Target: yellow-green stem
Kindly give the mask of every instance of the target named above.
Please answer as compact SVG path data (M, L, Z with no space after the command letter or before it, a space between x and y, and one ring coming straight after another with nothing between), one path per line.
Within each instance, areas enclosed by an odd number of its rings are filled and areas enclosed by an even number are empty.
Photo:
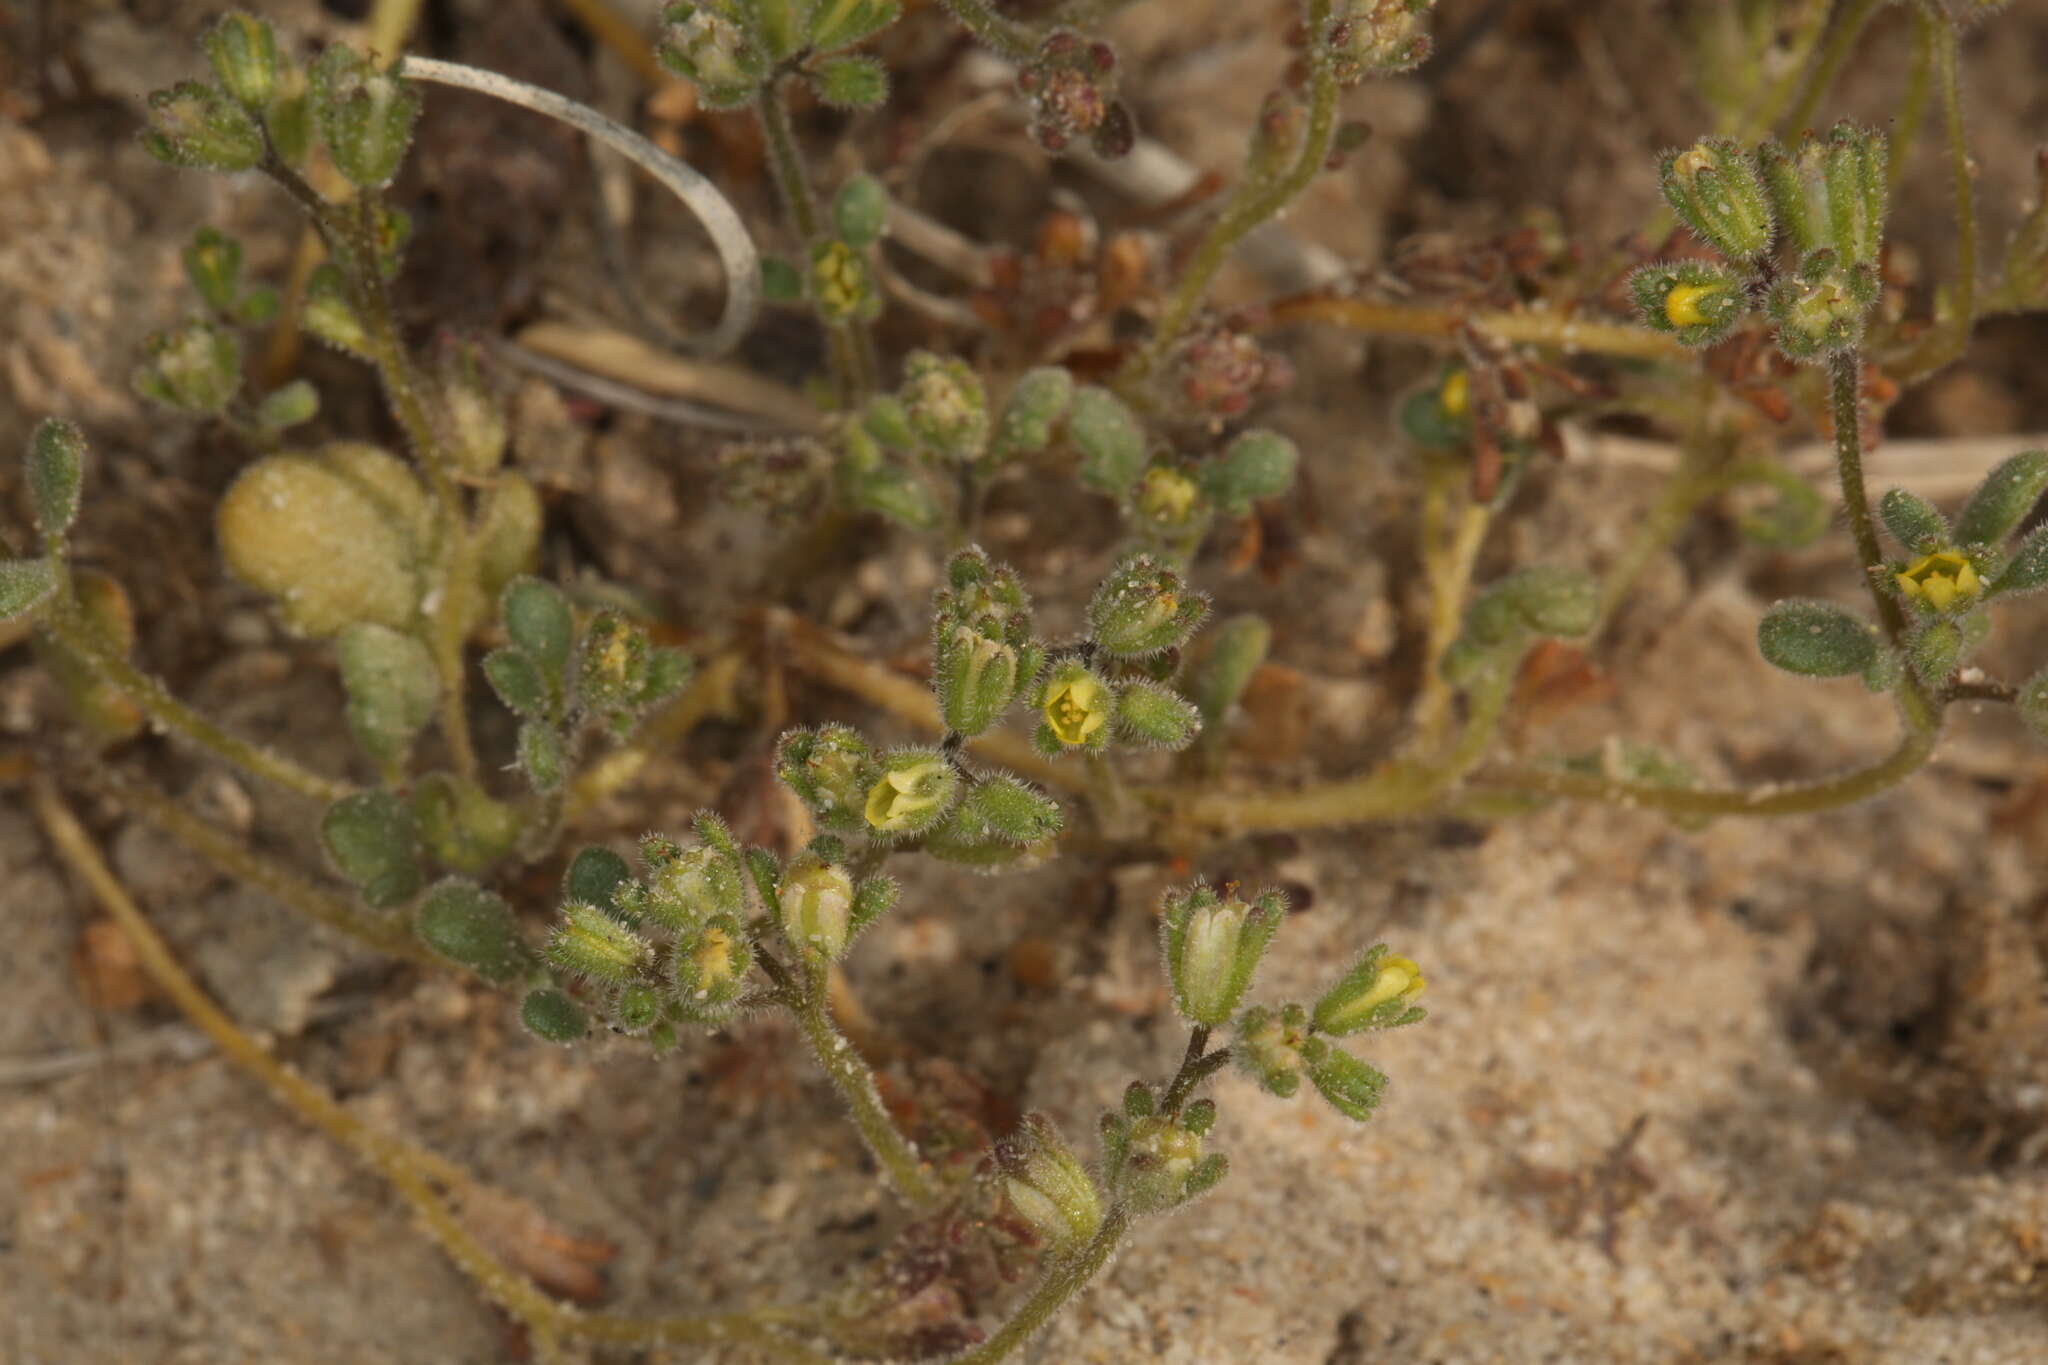
M1106 1265L1132 1222L1129 1211L1120 1204L1112 1207L1089 1242L1069 1257L1054 1264L1017 1313L982 1344L952 1359L948 1365L990 1365L1003 1359L1048 1324Z
M1310 68L1309 120L1301 150L1291 169L1270 180L1253 177L1240 186L1225 206L1220 217L1187 264L1146 347L1134 357L1121 378L1127 384L1135 384L1156 371L1172 351L1206 297L1208 289L1235 246L1249 232L1282 211L1313 182L1327 162L1335 131L1339 90L1335 64L1326 44L1332 0L1308 0L1305 22Z
M231 733L175 697L159 680L141 671L107 640L95 624L68 601L59 601L40 619L38 626L58 647L78 660L101 681L119 690L139 707L156 729L171 733L248 774L325 804L338 800L355 790L350 784L314 772L266 748Z
M1274 326L1304 321L1324 322L1372 335L1453 342L1465 325L1506 342L1546 346L1570 352L1596 353L1619 357L1677 361L1688 353L1671 338L1634 325L1583 320L1561 311L1515 311L1464 313L1453 309L1312 295L1278 301L1267 310Z
M1466 499L1459 505L1455 528L1447 527L1449 507L1463 474L1453 469L1433 470L1426 475L1421 530L1423 569L1428 582L1429 606L1423 674L1412 717L1415 755L1431 755L1440 748L1450 721L1454 693L1442 674L1441 659L1461 631L1465 601L1481 544L1491 520L1489 508Z
M792 981L782 993L813 1053L846 1104L854 1126L898 1194L915 1209L928 1210L938 1205L943 1195L930 1166L884 1108L872 1071L830 1017L827 986L828 968L821 964L806 964L802 989Z
M1932 87L1940 20L1924 8L1915 10L1916 25L1913 63L1897 116L1893 123L1887 168L1887 198L1894 201L1924 117Z
M1806 129L1856 47L1868 22L1886 0L1849 0L1830 29L1824 46L1808 75L1804 90L1786 122L1787 134L1795 137Z

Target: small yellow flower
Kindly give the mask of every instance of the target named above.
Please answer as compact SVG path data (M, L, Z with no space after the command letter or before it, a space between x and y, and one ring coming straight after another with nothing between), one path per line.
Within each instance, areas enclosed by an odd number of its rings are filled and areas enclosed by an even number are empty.
M1974 566L1967 557L1956 551L1938 551L1921 557L1895 576L1895 581L1904 595L1910 600L1924 603L1937 611L1945 611L1953 605L1974 598L1982 585Z
M1198 490L1193 480L1173 469L1160 466L1147 471L1137 497L1137 509L1149 520L1168 525L1177 525L1186 522L1192 513Z
M706 928L691 953L696 970L698 994L703 995L732 979L734 975L734 940L724 929L714 926Z
M1470 390L1469 372L1461 368L1452 371L1442 382L1438 392L1440 408L1445 416L1454 420L1463 418L1469 410Z
M905 768L888 771L869 791L865 808L865 818L870 826L880 832L895 832L910 828L921 814L941 804L948 794L946 764L934 759Z
M1050 729L1062 744L1072 746L1085 744L1107 724L1110 712L1109 696L1106 688L1092 677L1082 674L1054 686L1045 699L1043 713Z
M1340 1034L1361 1025L1366 1015L1391 1001L1411 1002L1423 992L1426 984L1418 964L1407 958L1390 956L1380 962L1376 975L1364 991L1347 999L1336 993L1317 1008L1317 1023L1328 1031Z
M869 283L864 260L844 242L830 241L815 250L812 263L813 294L822 315L829 321L838 321L852 316L859 310L867 295Z
M1701 311L1700 303L1716 291L1709 285L1680 283L1673 286L1666 295L1664 309L1668 321L1675 327L1691 327L1708 323L1710 319Z

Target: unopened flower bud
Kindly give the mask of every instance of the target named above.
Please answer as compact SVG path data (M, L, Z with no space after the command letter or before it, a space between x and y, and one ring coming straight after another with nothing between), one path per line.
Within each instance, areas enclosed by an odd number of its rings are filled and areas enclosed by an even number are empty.
M933 453L945 460L966 461L979 457L987 444L989 425L986 394L978 374L960 358L916 350L906 361L904 382L899 392L912 429Z
M808 293L824 321L834 324L855 320L871 320L881 312L881 299L867 257L844 242L834 239L817 243L811 250Z
M745 895L740 872L729 857L715 849L700 845L685 849L658 835L642 841L642 853L650 869L640 907L648 919L679 932L698 926L715 917L738 915L745 907Z
M247 109L215 87L189 81L152 93L147 100L148 127L141 137L147 152L174 167L231 172L250 170L262 161L264 150L263 130Z
M1091 637L1099 648L1114 657L1146 658L1185 643L1207 614L1207 601L1172 566L1150 553L1138 552L1125 555L1110 571L1092 597L1086 613Z
M1227 1021L1234 1013L1286 911L1280 895L1269 892L1250 905L1235 895L1220 897L1208 887L1199 884L1187 891L1167 896L1161 916L1162 948L1177 1011L1191 1023L1212 1028Z
M690 1019L707 1024L720 1022L732 1013L753 960L751 944L737 918L721 915L677 939L671 953L671 975L679 1006Z
M1436 0L1351 0L1339 4L1326 39L1339 81L1349 86L1372 76L1394 75L1412 69L1426 59L1432 49L1432 40L1421 24Z
M1699 262L1683 261L1645 266L1630 276L1630 288L1642 320L1652 329L1670 335L1688 347L1706 347L1723 339L1749 308L1742 280L1730 269Z
M378 190L395 177L411 139L423 103L416 88L401 77L402 65L382 71L366 57L338 43L324 50L311 68L312 110L334 165L354 186Z
M1054 152L1064 150L1077 135L1096 138L1098 152L1109 157L1130 149L1118 135L1129 111L1113 121L1112 111L1120 108L1115 99L1117 55L1107 44L1091 41L1072 29L1058 28L1047 34L1034 55L1021 67L1016 83L1029 102L1033 113L1033 135L1043 149ZM1108 126L1113 136L1097 137Z
M1685 150L1666 153L1661 165L1661 187L1674 212L1694 233L1733 262L1750 262L1769 248L1773 233L1771 209L1762 180L1753 158L1729 138L1709 138Z
M194 321L167 332L154 333L147 342L148 361L136 370L132 381L137 392L157 402L195 414L213 414L222 411L242 387L242 347L236 332L216 324Z
M664 66L696 85L699 97L708 108L734 108L749 101L766 74L767 58L749 34L731 0L712 0L708 3L671 5L664 15L664 29L656 54Z
M1091 1175L1065 1144L1053 1123L1041 1113L1027 1113L1018 1129L995 1144L992 1156L1011 1207L1042 1237L1055 1255L1065 1254L1087 1243L1100 1227L1103 1215L1102 1197Z
M1376 945L1334 986L1315 1005L1313 1018L1318 1029L1331 1035L1344 1036L1366 1030L1398 1027L1419 1021L1425 1013L1411 1004L1424 990L1424 980L1418 965L1408 958L1389 956L1385 945Z
M1877 265L1888 198L1888 140L1884 133L1845 122L1837 125L1823 140L1808 135L1790 152L1774 140L1759 148L1758 157L1773 207L1791 245L1802 255L1827 247L1848 265Z
M246 108L259 112L268 107L277 90L279 57L275 33L268 23L238 10L223 16L199 41L223 89Z
M1263 1005L1247 1011L1239 1023L1233 1058L1271 1094L1284 1098L1296 1093L1308 1065L1319 1057L1328 1045L1313 1037L1308 1013L1301 1005L1290 1004L1277 1011Z
M1863 338L1866 315L1877 297L1879 285L1874 268L1862 265L1844 266L1832 250L1823 248L1808 255L1795 274L1777 280L1768 297L1768 311L1775 324L1779 349L1792 360L1809 361L1856 347Z
M807 855L796 860L782 877L778 894L778 920L786 939L799 951L832 962L843 955L851 938L855 887L844 869Z
M776 773L827 829L850 830L862 828L867 797L879 774L872 746L859 733L844 725L828 724L816 730L796 730L786 733L778 747Z
M562 907L562 918L553 931L544 950L544 956L557 967L584 977L616 985L629 981L646 961L650 951L648 944L633 931L607 911L588 904L569 902Z

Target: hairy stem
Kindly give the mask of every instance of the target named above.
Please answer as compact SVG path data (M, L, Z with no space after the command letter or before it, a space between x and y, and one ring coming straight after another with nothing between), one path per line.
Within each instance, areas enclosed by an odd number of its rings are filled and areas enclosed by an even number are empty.
M350 784L318 774L264 747L234 735L175 697L159 680L141 671L108 642L95 624L67 600L57 604L38 621L38 628L55 644L90 670L99 680L115 688L134 702L157 729L177 736L250 775L327 805L353 792Z
M1016 1313L983 1344L953 1358L949 1365L991 1365L1005 1357L1049 1323L1067 1303L1103 1269L1130 1225L1131 1215L1120 1203L1108 1211L1094 1237L1073 1255L1055 1264Z
M783 996L816 1058L847 1106L854 1125L897 1193L914 1208L928 1210L936 1206L943 1196L930 1167L911 1140L898 1127L882 1103L873 1072L830 1017L825 972L822 968L806 972L807 981L801 991L786 989Z
M1339 89L1335 67L1325 39L1333 0L1308 0L1305 19L1310 67L1309 121L1298 158L1284 173L1270 177L1254 176L1243 183L1227 202L1220 217L1187 264L1146 347L1135 356L1122 377L1133 384L1155 372L1173 350L1206 297L1210 285L1240 239L1284 209L1311 184L1327 162L1335 131Z
M826 236L823 218L793 130L783 81L775 80L765 87L754 104L768 153L768 161L781 199L801 239L804 259L800 268L808 268L808 250ZM878 383L874 342L866 324L855 318L844 322L825 322L830 360L841 399L850 406L863 394L872 392Z
M1861 367L1859 354L1852 350L1833 354L1829 359L1830 411L1833 426L1837 474L1862 577L1872 596L1887 636L1895 645L1902 638L1906 624L1903 611L1896 599L1881 584L1883 553L1867 497L1862 468L1861 413Z
M1897 115L1893 122L1887 169L1887 199L1894 200L1925 115L1937 59L1940 22L1928 9L1915 9L1916 24L1913 63Z
M1688 353L1671 338L1631 324L1581 320L1565 312L1527 310L1469 313L1455 309L1308 294L1278 301L1265 310L1275 326L1304 321L1324 322L1372 335L1452 342L1467 325L1505 342L1553 347L1569 352L1595 353L1625 358L1680 360Z
M613 1315L586 1315L548 1298L524 1276L507 1265L463 1225L449 1196L432 1188L436 1182L458 1196L475 1185L470 1176L443 1157L372 1128L262 1047L229 1018L182 968L48 779L38 778L33 787L34 811L55 848L129 939L144 970L195 1027L205 1033L227 1059L270 1092L275 1099L383 1176L412 1208L427 1234L485 1294L527 1325L542 1352L551 1354L563 1338L576 1337L626 1344L744 1342L794 1365L826 1365L828 1358L784 1338L767 1325L779 1312L711 1314L642 1319Z
M1832 88L1860 39L1864 29L1884 0L1848 0L1829 31L1825 44L1810 71L1800 98L1786 121L1787 132L1794 137L1808 127L1817 110Z
M1948 157L1951 173L1957 236L1956 260L1948 343L1940 352L1935 368L1961 356L1967 347L1976 316L1978 233L1974 194L1975 172L1968 144L1960 87L1957 27L1953 22L1936 22L1934 40L1935 69L1943 111Z

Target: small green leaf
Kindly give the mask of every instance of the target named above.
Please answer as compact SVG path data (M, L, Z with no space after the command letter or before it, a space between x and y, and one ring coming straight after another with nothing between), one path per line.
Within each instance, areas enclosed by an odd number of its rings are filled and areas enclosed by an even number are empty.
M580 849L564 873L563 899L613 909L616 890L631 880L631 870L626 860L608 848L594 845Z
M348 700L346 714L352 732L365 753L382 764L403 763L417 734L431 721L440 700L440 680L429 649L415 637L376 623L358 623L345 628L336 640L337 663Z
M502 648L488 652L483 661L483 671L498 697L508 709L524 718L539 718L550 716L554 709L547 685L530 655L520 648Z
M1230 445L1222 457L1205 468L1203 478L1204 491L1231 515L1242 517L1250 513L1253 502L1279 496L1291 488L1299 456L1294 443L1273 432L1260 430L1243 433Z
M57 542L67 533L78 512L84 459L88 449L84 435L76 424L59 419L46 419L36 426L29 440L25 461L26 480L38 529L46 542Z
M850 178L839 190L833 201L832 212L838 235L852 247L863 248L873 245L882 236L886 226L889 208L889 196L881 181L872 175L863 173Z
M400 904L416 893L424 882L412 813L397 796L382 790L353 794L332 804L325 812L320 829L323 845L340 876L356 886L364 903L374 908L386 908Z
M810 44L816 51L829 52L852 46L895 22L901 12L898 0L836 0L816 5L810 20Z
M1928 554L1949 544L1950 532L1945 518L1926 500L1903 489L1894 488L1885 493L1878 504L1879 516L1895 540L1914 554Z
M865 110L878 106L886 99L889 88L888 72L878 60L862 55L828 57L813 64L809 73L813 87L821 101L833 107L851 110Z
M2011 558L1992 581L1991 591L1996 594L2033 592L2048 586L2048 524L2034 529L2019 545Z
M1106 389L1089 385L1074 392L1068 418L1070 436L1083 457L1079 474L1083 484L1121 499L1128 494L1145 466L1146 452L1143 432L1127 405Z
M49 558L0 560L0 620L9 620L27 613L39 606L55 592L58 584L58 577L54 563Z
M587 1016L579 1004L565 992L552 987L533 990L526 996L521 1008L521 1022L528 1031L543 1041L564 1045L581 1040L588 1032Z
M450 877L430 888L414 915L416 935L435 953L499 985L516 978L528 959L509 905L500 897L473 882Z
M528 656L557 696L564 686L574 641L574 619L567 597L551 583L523 575L507 583L500 602L502 620L508 635Z
M1777 603L1765 613L1758 626L1759 649L1766 661L1788 672L1815 677L1844 676L1863 672L1871 663L1878 649L1875 629L1865 621L1833 604L1811 599L1795 599Z
M2048 668L2043 668L2020 687L2016 699L2016 708L2022 721L2036 739L2048 744Z
M1054 427L1069 409L1075 388L1071 374L1062 366L1044 366L1026 372L1013 387L997 424L990 452L997 459L1044 449L1051 441Z
M319 394L310 382L302 379L292 381L266 394L259 402L256 412L257 423L266 431L276 433L307 421L317 414L319 407Z
M546 722L529 720L520 725L517 741L517 766L535 791L544 794L551 794L560 790L568 775L568 754L562 735L554 726Z
M1316 1089L1331 1106L1347 1117L1361 1122L1370 1118L1382 1098L1387 1082L1384 1074L1340 1048L1331 1046L1309 1068L1309 1077Z
M182 262L188 280L207 307L217 313L226 314L232 310L240 292L243 250L239 242L210 226L201 226L195 233L192 241L182 252Z
M1958 544L1995 544L2002 541L2020 526L2048 486L2048 450L2032 450L2015 455L1997 465L1970 497L1959 516L1955 531Z

